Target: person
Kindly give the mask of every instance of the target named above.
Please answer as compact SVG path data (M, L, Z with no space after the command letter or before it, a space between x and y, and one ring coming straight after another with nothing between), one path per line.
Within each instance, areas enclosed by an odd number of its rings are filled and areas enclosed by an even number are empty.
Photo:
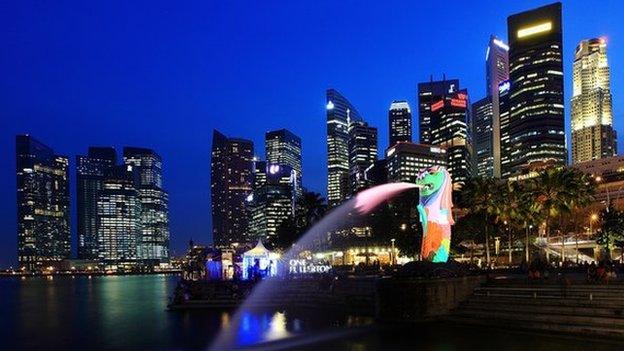
M599 264L597 269L596 270L596 281L599 282L605 282L606 280L606 265L604 261L601 261Z
M593 262L588 266L587 271L587 281L590 283L595 283L596 281L596 267L595 262Z

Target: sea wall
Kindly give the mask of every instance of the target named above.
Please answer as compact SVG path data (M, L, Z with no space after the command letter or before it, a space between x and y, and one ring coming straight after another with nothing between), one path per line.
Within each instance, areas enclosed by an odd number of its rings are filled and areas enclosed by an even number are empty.
M447 314L470 296L475 288L485 282L485 276L468 276L455 278L421 279L415 278L383 278L378 281L377 286L376 317L380 322L401 323L410 323L431 320Z

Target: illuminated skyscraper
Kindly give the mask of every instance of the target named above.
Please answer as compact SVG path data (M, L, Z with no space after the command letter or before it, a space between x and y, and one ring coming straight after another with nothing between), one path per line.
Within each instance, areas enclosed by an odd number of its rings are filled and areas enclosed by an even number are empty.
M476 172L479 177L494 177L494 128L493 121L494 117L493 98L488 96L472 104L473 128L473 138L475 149Z
M425 135L421 129L421 140L427 140L423 143L445 148L447 157L447 167L453 180L453 185L456 190L469 178L474 175L472 153L470 112L468 94L467 89L459 89L459 80L444 80L419 83L419 117L427 119L419 121L421 126L425 125L427 129Z
M162 262L167 262L169 258L169 241L170 237L168 207L168 193L162 188L162 159L157 153L150 149L133 147L124 147L123 154L125 165L132 166L138 174L139 182L137 189L141 203L141 234L137 242L137 257L147 263L156 264Z
M564 127L564 103L562 47L561 3L555 3L550 5L513 15L508 18L509 59L510 65L509 73L510 77L510 140L512 152L509 162L510 175L530 174L530 170L547 166L566 165L567 155Z
M211 158L211 200L213 235L213 244L218 247L228 247L235 243L248 243L247 231L248 219L245 201L253 191L254 177L253 142L245 139L229 138L214 129L213 136Z
M510 93L510 85L509 81L505 81L499 84L499 91L498 95L499 107L500 133L500 157L501 161L500 164L501 178L506 179L510 177L511 171L510 161L512 157L513 150L511 146L510 135Z
M387 175L388 181L397 182L409 182L414 183L422 170L434 166L447 166L446 150L442 148L435 146L417 144L406 142L400 142L386 150L386 159Z
M571 122L572 126L572 162L577 163L613 156L617 153L616 133L613 128L612 98L610 88L610 72L606 52L606 41L602 37L581 41L576 49L573 70L573 89Z
M389 147L393 146L398 142L412 142L412 117L409 105L406 101L393 101L390 107L388 115L389 121Z
M294 194L296 187L296 172L288 165L269 164L264 172L257 170L255 175L260 175L260 179L263 179L254 190L246 199L246 204L249 217L249 235L251 240L261 239L266 240L271 240L277 233L280 226L287 218L292 217L294 213L295 199Z
M87 155L82 155L76 156L77 192L77 218L78 258L83 259L98 259L97 223L97 202L98 192L102 189L104 180L106 175L116 164L117 155L115 149L111 147L89 147Z
M348 128L351 121L361 121L362 119L357 111L351 103L337 91L329 88L326 92L327 136L328 174L328 182L327 189L329 206L334 206L339 204L347 198L349 186L349 132Z
M18 259L20 266L30 270L45 269L49 263L69 258L71 245L70 243L69 188L68 158L56 155L52 149L28 135L17 135L16 140L17 207L17 242Z
M422 144L432 144L431 129L431 107L432 103L438 100L440 96L457 91L459 88L459 81L455 79L451 80L446 80L445 78L441 81L435 81L431 78L430 82L418 83L418 94L417 98L419 106L419 142Z
M348 143L349 149L349 194L352 195L356 193L360 190L369 186L370 184L367 179L366 172L377 160L378 145L377 138L377 128L370 126L365 121L352 121L349 125L349 139Z
M134 169L131 165L122 165L113 167L107 171L97 198L97 226L98 258L110 268L116 268L127 265L131 266L136 264L139 258L138 247L142 234L141 213L142 207L139 190L140 183L138 170Z
M485 121L483 117L488 114L489 107L485 107L481 99L480 110L486 115L474 116L475 139L480 139L481 142L475 140L475 144L478 173L483 176L487 176L501 178L501 146L500 142L501 138L500 131L499 90L498 90L500 83L509 79L509 46L499 39L492 35L490 38L486 52L486 98L490 99L491 107L491 118L488 123L491 125L491 132L487 135L491 140L486 143L489 144L490 149L486 156L483 151L485 143L484 138L485 134L476 135L485 130L482 127L480 131L476 130ZM488 160L488 171L484 173L483 168L483 158L492 160L490 165ZM473 111L476 112L473 105Z
M267 163L272 164L285 165L289 166L295 171L296 177L296 183L295 185L297 194L301 191L302 183L302 154L301 139L293 133L286 129L279 129L281 130L270 131L265 134L265 145L266 159Z

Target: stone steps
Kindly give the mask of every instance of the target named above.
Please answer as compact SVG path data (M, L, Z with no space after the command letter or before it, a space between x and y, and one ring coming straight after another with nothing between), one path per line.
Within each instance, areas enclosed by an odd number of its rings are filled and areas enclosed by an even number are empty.
M525 330L535 330L549 332L570 333L613 338L624 339L624 285L591 285L577 284L565 286L554 284L536 284L517 282L490 282L474 289L473 295L457 307L446 319L459 323Z

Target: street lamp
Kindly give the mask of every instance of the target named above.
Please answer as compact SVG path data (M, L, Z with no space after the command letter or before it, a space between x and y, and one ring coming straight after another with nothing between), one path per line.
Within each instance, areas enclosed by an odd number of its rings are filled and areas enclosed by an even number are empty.
M392 265L396 265L395 252L395 240L393 237L391 240L391 245L392 249L391 254L391 261Z

